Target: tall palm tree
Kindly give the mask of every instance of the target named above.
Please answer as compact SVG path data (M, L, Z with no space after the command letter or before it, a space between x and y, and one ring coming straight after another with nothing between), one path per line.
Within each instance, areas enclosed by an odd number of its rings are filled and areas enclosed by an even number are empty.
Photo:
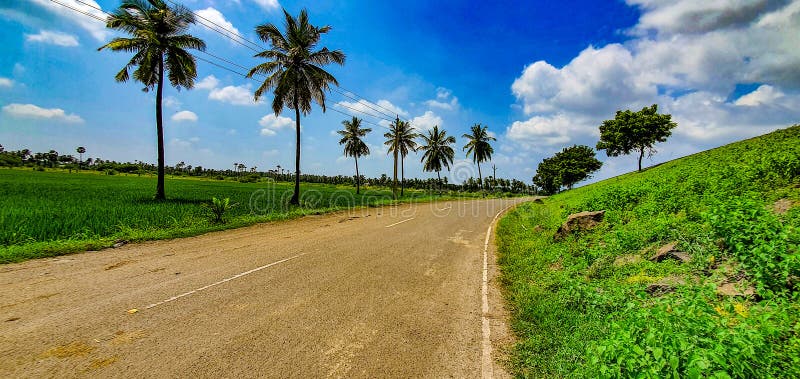
M341 121L345 129L337 131L342 137L338 144L344 145L344 155L354 157L355 161L356 178L357 194L360 194L360 177L358 167L358 157L370 154L369 146L361 139L373 130L370 128L360 128L362 120L356 117L354 117L350 120Z
M401 197L404 193L404 159L410 151L417 151L417 143L413 140L419 137L409 122L398 119L390 126L390 131L384 134L387 139L384 144L389 146L388 152L393 153L395 164L395 187L397 180L397 168L398 154L400 155L401 177Z
M292 17L284 8L285 24L285 33L281 32L276 25L270 23L257 26L256 31L260 39L270 45L270 49L257 54L254 56L268 60L254 67L248 72L247 77L252 77L257 74L267 77L255 92L256 101L268 90L274 89L272 109L277 117L285 107L294 110L296 126L295 187L290 203L295 205L299 204L300 162L300 112L307 116L311 111L311 103L313 99L325 111L325 92L330 88L330 84L338 85L338 81L321 67L332 63L343 65L345 61L345 54L338 50L330 50L326 47L316 49L322 35L330 31L330 26L317 27L309 23L307 12L304 8L296 18Z
M420 161L424 163L423 167L424 171L436 171L439 184L441 188L441 181L440 172L443 166L449 170L454 158L454 150L450 145L454 144L456 140L454 136L448 136L446 130L440 130L437 124L429 131L427 135L421 135L422 141L420 148L424 153Z
M136 67L132 77L143 84L145 93L156 87L156 124L158 140L158 175L155 199L160 200L165 199L164 181L165 174L163 125L162 114L162 99L165 70L171 85L179 89L184 88L191 89L197 76L196 63L194 58L186 49L205 50L205 44L201 39L185 33L195 21L194 14L187 8L181 5L169 6L162 0L123 0L120 6L107 20L107 27L130 34L130 38L118 37L97 50L108 48L113 51L134 53L133 57L115 77L117 82L126 82L129 78L129 69Z
M470 157L472 155L473 162L477 163L479 176L479 181L482 189L483 187L483 183L481 174L480 163L486 161L490 160L493 153L493 149L489 142L497 140L494 137L490 136L486 126L479 123L472 126L470 130L470 134L464 134L463 137L468 139L468 143L462 148L467 151L466 157Z

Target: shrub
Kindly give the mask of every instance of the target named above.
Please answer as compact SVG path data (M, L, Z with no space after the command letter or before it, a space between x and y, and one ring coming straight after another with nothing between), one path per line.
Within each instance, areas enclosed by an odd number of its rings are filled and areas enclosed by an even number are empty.
M226 212L239 204L235 203L231 204L230 198L219 199L215 197L212 197L212 201L209 203L205 203L206 208L210 210L212 214L214 223L224 223L223 217Z

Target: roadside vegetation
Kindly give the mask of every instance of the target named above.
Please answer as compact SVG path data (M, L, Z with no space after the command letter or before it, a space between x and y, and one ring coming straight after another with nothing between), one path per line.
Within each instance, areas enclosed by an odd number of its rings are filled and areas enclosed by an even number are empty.
M504 284L518 341L511 355L511 366L519 377L800 377L800 158L800 125L755 138L750 139L554 195L540 203L523 204L500 221L497 238ZM560 239L553 237L569 215L585 211L605 211L604 220L591 229L584 229Z

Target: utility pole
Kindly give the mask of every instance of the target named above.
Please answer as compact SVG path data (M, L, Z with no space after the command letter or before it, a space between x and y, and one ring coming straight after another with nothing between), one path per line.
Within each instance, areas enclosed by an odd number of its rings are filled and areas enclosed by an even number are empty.
M492 167L493 171L493 177L492 175L493 181L493 187L496 186L497 181L496 172L496 165L493 163Z

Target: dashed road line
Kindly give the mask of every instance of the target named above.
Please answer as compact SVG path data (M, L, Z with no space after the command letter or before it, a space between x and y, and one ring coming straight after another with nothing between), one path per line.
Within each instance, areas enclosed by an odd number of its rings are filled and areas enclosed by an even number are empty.
M288 261L305 255L308 253L303 253L274 262L237 274L228 278L209 284L191 291L186 292L158 302L149 305L144 309L149 309L166 303L171 302L218 285L223 284L230 281L253 273Z
M384 226L387 228L395 226L403 223L409 221L413 220L416 217L411 217L411 218L404 220L388 225Z

